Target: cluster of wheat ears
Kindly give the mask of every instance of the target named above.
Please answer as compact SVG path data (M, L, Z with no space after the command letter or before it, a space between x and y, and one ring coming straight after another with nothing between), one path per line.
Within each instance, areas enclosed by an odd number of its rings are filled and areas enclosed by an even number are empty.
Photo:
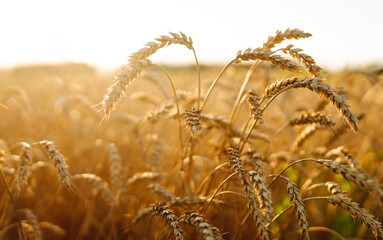
M128 239L255 239L292 238L310 239L310 235L345 239L342 235L325 224L326 213L324 208L318 209L316 202L327 202L346 211L369 231L365 236L383 238L383 230L380 221L367 210L352 200L342 188L343 181L350 182L370 195L383 199L383 192L378 183L365 172L351 152L343 146L332 146L334 138L346 131L347 125L356 135L359 121L363 116L357 116L352 112L342 91L336 89L327 82L322 71L313 58L291 44L277 49L278 44L288 40L307 38L312 35L298 29L287 29L269 37L262 47L238 51L236 55L221 71L207 89L201 89L207 84L201 77L201 71L191 37L181 33L172 33L158 37L130 56L127 64L116 76L102 102L90 109L102 110L101 128L106 128L131 83L151 67L161 71L172 90L172 95L162 104L157 96L147 93L132 93L129 98L157 106L141 117L137 116L125 121L131 125L128 132L120 131L120 139L129 138L129 149L109 140L97 139L97 146L102 146L107 152L109 177L103 177L91 172L74 174L81 168L68 167L69 157L64 155L55 143L49 140L18 142L9 147L2 141L0 156L2 184L4 191L1 204L12 209L12 217L4 217L0 237L13 236L11 231L16 229L20 239L43 239L43 229L49 229L58 237L65 237L66 229L53 223L39 220L33 209L18 207L19 199L28 195L29 188L38 169L45 168L56 169L65 196L72 195L77 199L86 201L89 208L98 209L92 204L103 204L107 210L101 218L102 222L97 225L100 238L117 239L124 237ZM170 73L163 67L148 59L160 49L175 44L182 45L193 52L196 68L196 88L194 92L177 90ZM276 101L280 105L294 105L294 99L278 101L279 97L294 89L307 89L323 99L314 111L302 110L277 129L268 123L267 112ZM244 62L252 62L238 91L230 100L229 107L217 100L220 96L217 87L225 74L230 74L230 68ZM249 87L254 75L264 62L284 70L289 77L276 81L265 87L263 92ZM307 140L319 130L330 132L329 141L314 151L305 151ZM89 201L82 183L92 187L104 202ZM328 103L340 114L342 120L336 121L323 111ZM133 166L141 161L148 163L146 171L135 171ZM216 108L228 110L226 118L221 114L212 114ZM332 178L337 174L344 176L333 181L321 181L327 178ZM301 129L299 134L286 133L289 129ZM86 211L80 215L84 218L92 218ZM287 193L290 203L282 203ZM310 224L320 222L321 218L324 226ZM95 171L101 165L94 164ZM296 219L284 216L296 215ZM327 195L321 188L329 190ZM84 223L80 228L86 228Z

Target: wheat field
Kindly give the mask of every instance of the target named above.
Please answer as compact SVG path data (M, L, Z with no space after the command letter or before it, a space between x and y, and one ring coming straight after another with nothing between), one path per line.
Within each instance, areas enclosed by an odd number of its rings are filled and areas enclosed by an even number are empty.
M383 239L382 210L383 191L380 184L383 180L383 123L382 72L379 68L351 69L333 73L323 70L310 54L290 43L299 44L299 39L309 38L312 34L296 29L288 29L267 37L263 45L233 53L233 58L224 66L198 64L198 49L194 49L192 38L182 33L171 33L157 37L129 56L127 64L115 73L105 73L85 64L71 64L26 66L0 70L0 166L1 174L0 221L0 239L266 239ZM150 56L159 51L166 51L172 44L187 50L196 63L189 66L161 65L150 60Z

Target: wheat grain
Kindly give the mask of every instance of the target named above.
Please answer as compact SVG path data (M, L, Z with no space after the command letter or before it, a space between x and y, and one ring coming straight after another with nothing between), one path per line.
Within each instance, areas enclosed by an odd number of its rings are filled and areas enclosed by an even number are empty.
M22 222L23 231L24 231L26 236L28 240L40 240L33 227L33 226L25 221Z
M299 61L300 63L304 65L307 70L312 76L317 77L322 77L321 73L319 72L322 70L316 63L314 59L310 56L304 53L301 53L303 50L299 48L292 48L295 46L290 44L286 47L281 49L285 54L289 54L290 55L295 59Z
M246 152L249 159L248 161L251 162L254 167L254 171L249 171L250 180L256 192L260 206L263 211L263 214L267 223L270 223L273 217L273 209L272 202L271 193L266 184L266 179L264 169L264 165L263 163L264 159L262 155L250 150Z
M303 32L304 31L294 28L296 29L292 29L288 28L282 33L281 31L277 30L275 36L270 36L267 41L263 44L263 49L270 49L274 47L275 45L280 43L287 39L294 39L307 38L313 36L309 33Z
M264 50L259 48L251 49L249 48L243 51L238 51L235 60L236 64L242 61L257 60L266 61L282 69L283 70L287 70L296 73L300 73L301 71L301 67L289 59L283 58L279 55L277 54L273 51L268 50Z
M299 114L289 121L289 125L293 126L298 125L310 124L315 123L328 127L332 127L336 125L335 121L332 120L328 114L327 117L324 113L320 112L309 112L303 111L299 113Z
M218 229L207 222L207 221L204 216L193 211L186 211L181 215L180 220L180 222L184 222L191 225L195 226L202 236L203 239L208 240L218 240L222 239L221 235Z
M22 187L23 187L27 184L27 180L30 170L30 166L32 159L32 154L31 147L28 143L24 142L22 142L17 145L21 145L20 163L18 168L17 169L16 173L15 182L16 192L18 193Z
M339 148L333 149L326 153L324 157L327 159L332 157L333 156L339 157L335 161L341 164L344 162L345 162L352 168L357 170L359 169L359 165L355 158L354 157L344 146L340 146Z
M71 177L69 171L66 169L68 168L67 164L67 160L57 149L53 142L45 140L39 142L39 144L43 147L45 151L53 162L58 172L61 182L69 188L71 187Z
M183 240L184 238L184 232L180 226L180 223L178 218L171 209L167 209L163 206L159 205L155 205L152 209L152 211L153 215L162 217L168 225L173 231L174 237L175 235L176 240Z
M298 136L294 141L292 145L291 150L292 153L296 153L298 151L299 147L301 147L305 140L307 139L314 134L315 131L320 128L320 125L316 124L312 124L304 129Z
M116 147L114 143L110 143L109 145L108 143L108 152L110 163L111 184L112 185L116 192L121 191L121 173L120 173L122 168L121 163L121 158Z
M342 165L335 162L331 160L317 160L317 162L327 167L337 174L340 174L346 179L353 182L362 188L372 192L381 197L383 196L383 191L376 182L372 179L366 174L360 171L357 171L351 168L346 165Z
M300 197L300 192L295 183L291 182L291 180L285 177L281 176L280 177L286 181L287 185L287 190L290 196L290 201L292 204L296 212L296 215L298 219L301 231L301 237L304 239L310 239L309 232L309 227L306 214L305 211L305 206L301 196Z
M231 144L231 146L226 150L227 158L230 164L239 175L240 179L246 195L247 204L252 214L258 228L261 238L266 240L270 238L266 229L266 222L261 212L257 198L254 193L253 189L251 186L250 182L245 175L248 172L243 168L239 153L240 149L238 144Z
M185 114L185 125L190 128L194 137L197 137L198 131L202 129L200 122L201 119L200 114L200 110L197 109L193 107L186 109Z
M365 209L360 207L357 203L351 201L351 199L346 197L344 194L340 193L333 195L326 198L331 204L340 206L341 207L347 211L350 212L353 217L357 219L361 222L374 234L376 238L383 238L383 232L381 223L377 220L376 220L374 216L368 213Z
M133 176L129 178L126 182L125 186L127 187L130 185L135 184L139 182L143 182L159 180L168 175L165 173L161 173L147 172L143 172L141 173L137 173Z
M37 239L42 240L43 238L42 232L39 224L37 216L36 216L32 210L28 209L20 209L20 211L24 212L27 218L29 224L32 226L33 230L37 237Z
M161 202L161 205L168 207L177 206L181 206L186 207L184 206L198 205L202 205L207 204L210 200L209 198L202 196L186 196L184 197L176 197L169 200L170 201ZM132 224L135 224L152 212L152 210L153 206L145 208L138 213L132 221ZM219 206L227 205L226 204L226 203L220 200L213 199L212 202L213 203Z
M178 44L185 45L188 49L193 49L192 44L193 44L191 38L182 33L178 34L174 33L170 33L171 36L161 36L155 40L158 42L148 42L145 47L130 55L128 63L125 68L115 77L113 85L108 88L108 93L104 97L102 102L104 114L107 118L110 114L116 107L121 98L125 93L126 87L152 64L147 58L156 52L160 49L166 46L173 44Z
M54 233L59 236L64 236L66 235L66 231L64 229L57 225L50 222L42 221L43 222L39 222L40 227L43 229L49 229L49 231Z
M264 94L261 99L262 102L266 98L271 97L281 91L288 88L306 88L316 93L336 107L339 112L343 115L343 118L348 124L354 132L358 132L358 120L356 116L352 113L345 99L338 95L335 94L338 92L329 85L325 83L319 78L303 78L293 77L295 78L284 79L272 84L266 88Z
M249 104L249 111L254 120L260 122L258 123L263 124L262 114L262 110L260 109L260 105L259 101L260 99L257 95L255 91L256 90L250 89L248 92L247 96L247 100Z
M344 193L339 185L340 184L338 184L334 182L327 182L326 181L325 186L327 186L327 190L332 194L334 195L336 194L340 194Z
M72 179L81 179L85 180L93 185L101 194L106 202L114 206L116 205L116 201L114 196L107 183L104 181L98 176L94 174L86 173L81 173L83 174L79 174L73 175Z
M152 192L158 195L162 196L167 200L175 199L177 197L166 188L158 184L149 184L148 187Z

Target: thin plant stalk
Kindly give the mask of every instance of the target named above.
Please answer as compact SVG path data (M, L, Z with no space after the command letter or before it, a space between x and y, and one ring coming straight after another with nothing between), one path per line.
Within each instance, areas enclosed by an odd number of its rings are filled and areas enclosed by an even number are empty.
M235 60L230 61L228 64L225 65L225 66L221 71L214 81L213 82L207 92L202 103L201 108L200 110L202 111L207 101L207 100L211 94L211 93L217 82L223 74L231 64L235 62Z
M229 122L231 124L235 121L235 117L238 115L236 113L239 111L240 101L242 97L246 87L247 87L248 83L251 78L253 74L260 64L260 62L258 59L250 68L247 73L240 89L233 107L232 111L230 115Z
M194 47L192 47L192 49L195 59L197 69L198 81L198 94L197 109L200 109L201 99L201 78L200 67Z
M261 111L262 114L270 104L278 95L287 90L293 87L295 85L291 85L291 86L285 88L280 91L272 97L270 99L265 105ZM258 121L258 119L254 121L251 127L248 132L248 133L243 141L242 145L240 149L240 151L241 153L243 149L250 136L251 133L255 126ZM247 127L248 124L246 124L245 129L244 128L243 133ZM263 98L260 103L261 105L263 101ZM251 120L251 117L250 118Z
M282 175L286 170L294 165L298 164L299 163L309 161L318 162L318 160L317 159L309 158L304 158L306 159L301 159L296 161L292 163L287 166L276 175L268 176L270 177L275 176L271 182L270 183L268 187L269 189L271 186L280 175L281 177L281 173Z
M172 80L171 79L170 75L168 73L164 68L159 65L154 64L153 66L156 67L162 71L167 77L170 82L173 92L176 106L177 110L177 115L179 131L179 139L180 145L181 161L182 161L183 158L183 142L181 120L179 105L177 97L177 94ZM183 169L183 165L182 162L181 163L181 169Z
M225 162L223 163L218 166L212 171L210 172L208 176L206 176L204 180L202 182L198 188L196 192L196 195L199 195L201 192L203 187L212 175L217 171L223 167L229 165L229 162Z
M29 238L27 238L25 233L20 219L18 213L16 205L9 187L8 183L6 181L2 168L0 168L1 176L2 179L7 190L7 192L10 198L11 204L13 206L15 213L16 217L19 227L19 229L21 232L23 239L27 240Z
M210 205L213 199L217 194L218 192L226 182L236 175L240 173L239 172L235 172L230 175L223 181L222 182L216 189L212 195L209 199L207 204L205 206L201 212L202 213L204 213L206 210Z

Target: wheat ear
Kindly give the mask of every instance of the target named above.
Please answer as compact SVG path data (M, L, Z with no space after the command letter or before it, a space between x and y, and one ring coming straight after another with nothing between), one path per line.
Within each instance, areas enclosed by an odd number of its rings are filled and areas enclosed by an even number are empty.
M193 49L193 43L191 38L182 33L178 34L174 33L170 33L171 36L163 35L156 39L155 38L155 42L148 42L145 47L130 55L128 63L122 71L115 77L113 85L108 88L108 93L104 97L102 102L104 114L107 118L110 114L116 107L121 98L125 93L126 87L150 66L152 65L151 61L146 59L162 48L174 44L178 44L185 45L188 49Z
M365 226L374 234L376 238L383 238L383 232L381 223L372 215L368 213L366 209L359 207L358 203L354 202L352 202L350 198L346 197L344 194L340 193L334 195L326 197L326 198L331 204L340 206L342 208L351 213L352 216L360 221Z
M286 47L281 49L285 54L287 54L291 55L294 59L298 60L307 70L312 76L317 77L322 77L321 73L319 72L322 70L316 63L314 59L310 56L304 53L302 53L303 50L299 48L292 48L295 46L290 44Z
M110 205L114 206L116 205L116 201L114 196L107 183L104 181L98 176L94 174L86 173L82 173L84 174L77 174L72 177L72 179L81 179L85 180L93 185L101 194L107 203L112 204Z
M261 212L257 198L254 192L250 182L245 175L247 172L242 165L242 161L240 158L240 150L238 144L232 144L226 151L227 157L230 164L239 175L241 183L244 188L245 193L248 207L252 214L258 228L261 238L265 240L269 239L269 235L266 229L266 222Z
M122 168L121 163L121 158L116 147L114 143L110 143L109 145L108 143L108 152L110 163L110 164L111 184L115 191L117 192L121 190L121 173L120 173Z
M54 165L58 172L61 182L69 188L71 187L71 176L68 170L67 161L67 159L59 152L57 148L54 144L53 142L45 140L39 142L39 143L43 148L53 162Z
M200 113L201 112L200 110L193 107L186 109L185 114L185 125L190 128L192 133L194 137L197 137L197 133L202 129L200 122L201 118Z
M266 88L264 94L261 99L262 102L266 98L271 97L275 95L280 92L289 88L306 88L316 93L336 107L339 112L343 115L343 118L348 124L354 132L358 132L358 120L356 116L352 113L345 99L335 93L339 92L334 89L329 85L323 82L322 79L314 77L310 78L302 77L304 78L293 77L295 78L284 79L272 84Z
M38 239L41 240L43 239L43 235L39 224L38 219L34 212L32 210L28 209L20 209L20 211L24 212L27 218L28 222L32 227Z
M247 94L247 100L249 104L249 110L250 114L254 120L258 121L261 124L263 124L262 114L262 110L261 110L259 101L260 99L256 93L255 91L256 90L250 89Z
M305 140L307 139L314 134L315 131L320 128L320 125L316 124L313 124L308 126L302 131L300 133L294 141L292 145L291 150L292 153L296 153L298 151L299 147L301 147Z
M192 211L185 211L181 216L180 218L180 222L184 222L193 226L195 226L202 236L203 239L208 240L219 240L223 239L218 229L210 224L205 218L204 216L196 212Z
M270 190L267 187L263 161L265 161L261 154L258 154L253 151L248 151L247 154L251 163L253 163L254 171L249 171L250 180L256 190L256 192L260 206L263 211L263 214L267 223L270 223L273 217L273 210L271 194Z
M332 150L325 154L325 156L324 156L326 159L331 157L332 156L337 156L336 162L342 163L344 159L350 167L357 170L359 169L359 165L355 158L354 157L344 146L341 146L337 148ZM340 158L340 161L338 161L338 158Z
M16 176L15 180L16 186L16 192L18 193L22 187L26 185L28 176L30 171L30 166L32 159L32 154L31 147L28 143L24 142L20 142L21 146L20 163L18 168L16 172Z
M275 35L274 36L270 36L267 41L263 44L263 49L270 49L274 47L275 47L275 45L280 43L287 39L294 39L307 38L313 36L310 34L296 28L294 29L287 28L284 32L282 32L279 30L277 30Z
M275 51L260 49L262 48L257 48L253 49L249 48L243 51L238 51L235 59L237 64L238 63L242 61L257 60L259 60L269 62L274 65L282 69L283 70L287 70L296 73L300 73L301 71L301 67L291 60L289 59L283 58L279 55L274 53L276 52Z
M148 187L152 192L158 195L162 196L166 199L169 200L174 199L177 197L166 188L158 184L149 184Z
M39 222L40 227L43 229L50 229L48 230L56 234L57 235L61 236L65 236L66 235L66 231L64 229L57 225L50 222L42 221L43 222Z
M183 240L184 238L184 232L180 226L180 223L178 218L171 209L168 209L163 206L159 205L155 205L152 209L152 214L156 216L159 216L165 220L165 221L172 230L176 240Z
M309 227L306 214L305 211L305 206L303 202L302 198L299 194L300 192L296 184L290 181L290 179L283 177L287 183L287 190L290 196L290 200L296 212L296 215L298 219L301 231L301 235L303 239L310 239L309 234Z
M289 121L289 125L293 126L298 125L310 124L315 123L328 127L332 127L336 125L335 121L330 118L330 115L325 115L324 113L320 112L310 112L302 111L292 119Z

